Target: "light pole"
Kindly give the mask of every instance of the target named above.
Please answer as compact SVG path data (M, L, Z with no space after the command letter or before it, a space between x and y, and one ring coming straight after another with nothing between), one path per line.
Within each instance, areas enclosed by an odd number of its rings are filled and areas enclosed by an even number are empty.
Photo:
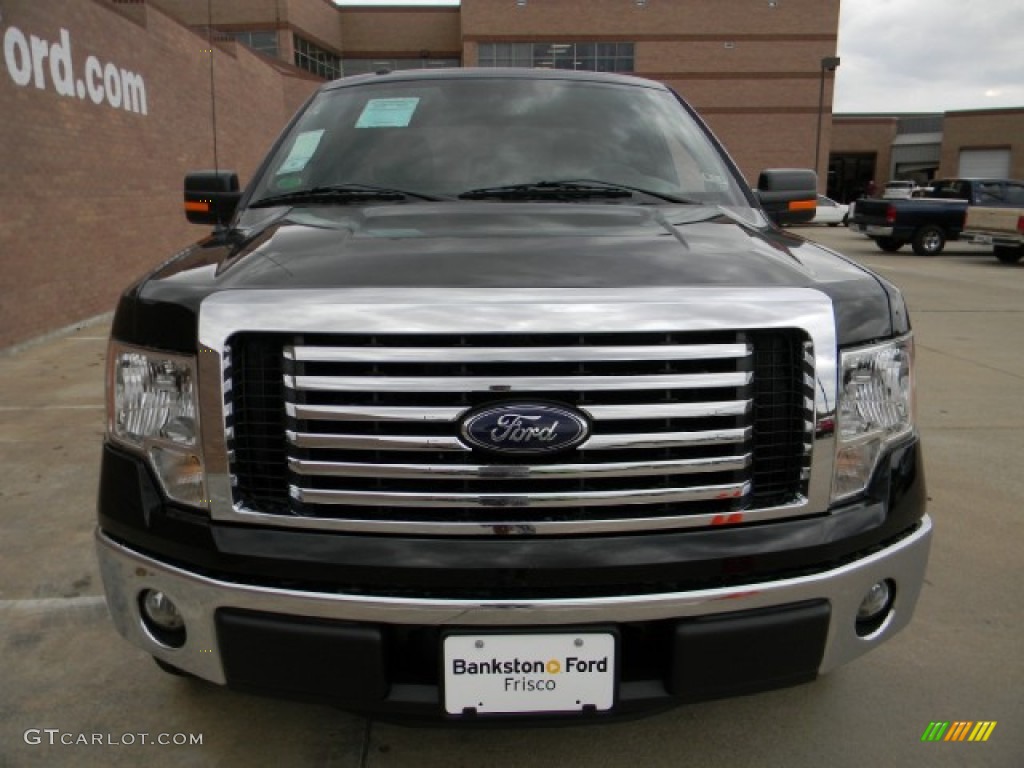
M823 57L820 63L820 80L819 99L817 119L815 158L814 170L817 173L819 169L820 151L824 98L825 72L834 72L840 64L840 57Z

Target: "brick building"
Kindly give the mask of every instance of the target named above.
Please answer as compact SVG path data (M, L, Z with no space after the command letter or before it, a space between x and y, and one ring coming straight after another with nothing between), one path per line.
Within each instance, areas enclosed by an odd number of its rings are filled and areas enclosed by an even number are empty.
M292 113L323 79L385 68L513 65L621 71L659 79L675 87L701 112L751 180L763 166L812 166L818 127L820 86L826 114L831 103L832 74L821 71L821 59L835 54L840 0L463 0L461 7L339 7L321 0L0 0L0 30L5 46L0 65L0 198L5 220L0 232L0 349L111 310L120 292L129 281L203 233L187 224L181 212L181 182L186 170L214 166L237 169L245 184L261 156ZM827 157L829 120L822 120L822 158Z
M844 202L856 198L873 179L879 187L889 179L911 179L922 185L935 178L952 177L984 177L1024 179L1024 108L953 111L938 114L886 115L834 115L827 185L829 195Z
M112 310L120 292L134 279L204 233L186 223L182 210L182 183L185 170L214 165L211 56L214 63L219 164L249 177L281 127L322 80L300 69L267 59L232 41L210 41L149 4L132 0L111 3L98 0L0 0L0 169L0 211L0 349Z

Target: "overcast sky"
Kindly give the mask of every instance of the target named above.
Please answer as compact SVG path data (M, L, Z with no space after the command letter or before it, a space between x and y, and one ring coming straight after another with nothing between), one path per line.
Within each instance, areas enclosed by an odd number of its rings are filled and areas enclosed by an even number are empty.
M838 51L841 62L836 78L834 112L940 112L952 110L1010 107L1024 107L1024 0L841 0ZM455 0L341 0L340 5L459 5Z
M965 0L845 0L841 3L838 52L842 62L837 73L834 107L835 112L941 112L949 110L1024 106L1024 0L982 0L970 3Z

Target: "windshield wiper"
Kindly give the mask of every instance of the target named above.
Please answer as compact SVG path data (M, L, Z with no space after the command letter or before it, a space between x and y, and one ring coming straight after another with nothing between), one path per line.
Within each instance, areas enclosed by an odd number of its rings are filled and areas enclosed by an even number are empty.
M599 197L604 198L615 198L632 197L632 192L623 188L585 184L574 182L540 181L474 189L458 195L459 199L469 200L488 199L504 199L515 200L544 199L567 200Z
M560 183L577 183L595 185L600 185L603 187L627 190L631 192L653 197L664 201L689 205L706 205L702 201L686 198L645 188L627 185L616 182L609 182L593 179L574 179L567 182Z
M492 199L525 200L535 199L546 200L568 200L594 198L622 198L633 197L635 193L646 195L665 201L678 203L697 204L697 202L646 189L597 180L582 179L559 181L543 181L475 189L462 193L458 197L465 200Z
M412 197L429 201L437 201L439 198L415 192L353 183L320 186L264 197L248 204L253 208L302 203L337 203L358 202L375 200L396 201Z

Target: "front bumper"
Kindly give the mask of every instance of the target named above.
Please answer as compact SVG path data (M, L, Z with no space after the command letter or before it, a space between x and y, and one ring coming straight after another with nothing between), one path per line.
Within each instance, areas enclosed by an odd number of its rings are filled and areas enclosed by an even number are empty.
M661 650L652 672L621 683L613 715L648 706L717 697L804 682L870 650L906 626L913 612L923 580L933 530L927 515L909 535L852 563L814 574L735 587L630 596L530 600L432 599L299 591L230 582L191 573L136 552L97 531L98 554L108 604L117 629L124 637L159 659L206 680L239 688L313 699L373 713L442 717L441 692L436 680L437 656L424 655L423 669L404 677L399 670L411 667L404 643L418 633L436 638L438 631L461 628L512 630L597 626L622 629L624 638L634 630L662 635L651 647ZM145 589L160 590L173 598L184 619L188 639L177 649L161 644L147 629L140 614L139 595ZM895 583L895 599L890 613L880 628L863 638L855 630L856 611L869 587L886 578ZM737 663L719 648L747 649L756 661L747 664L744 680L729 672ZM703 670L695 675L681 660L697 653Z

